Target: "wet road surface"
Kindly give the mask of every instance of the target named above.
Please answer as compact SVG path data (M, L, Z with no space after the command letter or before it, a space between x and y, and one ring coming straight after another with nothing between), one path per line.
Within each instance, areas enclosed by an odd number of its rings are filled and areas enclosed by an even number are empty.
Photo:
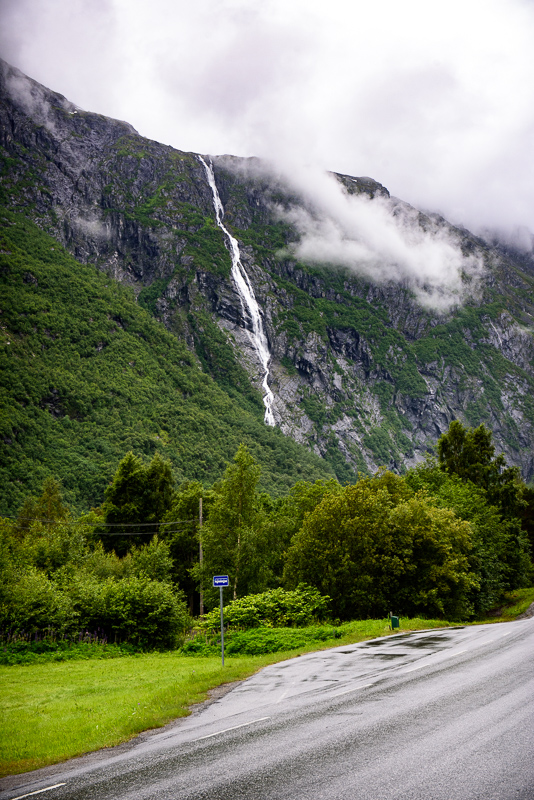
M534 800L534 618L508 623L402 634L303 656L268 667L202 711L149 738L136 740L126 752L111 749L96 762L73 761L20 777L0 794L0 800L29 796L49 800L306 800L492 800Z

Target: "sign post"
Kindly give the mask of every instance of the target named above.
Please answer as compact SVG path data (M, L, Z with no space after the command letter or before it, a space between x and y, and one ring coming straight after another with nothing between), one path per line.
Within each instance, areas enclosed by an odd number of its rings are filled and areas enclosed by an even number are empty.
M224 666L224 638L223 615L223 588L229 586L229 577L226 575L221 575L219 576L213 576L213 587L215 588L219 587L220 591L220 608L221 630L221 648L222 666Z

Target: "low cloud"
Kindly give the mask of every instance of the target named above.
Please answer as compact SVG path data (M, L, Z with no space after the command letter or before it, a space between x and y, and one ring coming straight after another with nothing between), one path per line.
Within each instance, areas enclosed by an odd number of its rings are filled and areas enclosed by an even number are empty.
M85 237L88 237L94 241L103 242L112 239L112 233L110 227L98 219L90 219L82 217L75 217L71 219L71 223L74 228L82 232Z
M54 121L54 113L44 91L40 85L9 65L5 65L4 69L5 75L6 88L14 103L38 125L45 126L51 133L56 134L56 127ZM77 107L60 95L55 95L58 105L66 111L74 113Z
M384 197L371 198L365 194L350 194L334 175L310 170L286 176L291 189L299 193L303 202L288 209L277 205L276 210L279 217L292 224L299 233L299 241L290 247L291 254L304 262L329 264L348 268L358 275L375 283L396 282L412 290L420 304L439 311L445 311L462 302L476 291L483 267L480 255L463 255L460 242L446 223L429 218L401 201Z
M6 83L9 92L15 104L37 124L45 125L52 132L56 131L53 125L49 118L49 105L45 99L43 93L23 75L22 74L13 72L8 77Z
M516 227L505 229L497 227L492 229L481 229L479 233L490 245L499 244L512 249L516 250L525 255L530 255L534 254L534 236L530 230L524 226L516 226Z
M0 5L0 49L6 59L37 80L68 97L84 108L130 122L143 134L183 150L277 159L280 155L342 173L371 175L414 206L440 212L450 221L477 230L523 226L534 232L534 161L531 156L534 127L534 3L530 0L450 0L446 3L415 0L348 3L344 0L262 0L205 0L199 3L177 3L172 0L1 0Z

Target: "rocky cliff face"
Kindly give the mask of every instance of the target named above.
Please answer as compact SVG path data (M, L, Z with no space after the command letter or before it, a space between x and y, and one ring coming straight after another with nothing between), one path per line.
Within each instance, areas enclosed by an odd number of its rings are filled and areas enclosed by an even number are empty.
M280 209L301 209L306 202L279 177L253 159L213 158L214 174L227 228L239 242L240 254L262 312L271 355L269 383L274 395L274 420L284 433L309 446L333 465L340 479L352 480L356 471L373 471L381 464L400 471L422 459L453 419L492 427L497 446L528 480L534 478L534 402L533 275L521 262L464 231L454 231L465 253L475 253L484 268L475 292L460 306L441 313L421 306L409 285L386 280L376 284L348 269L307 263L291 254L301 234ZM212 194L200 158L140 137L128 124L85 112L3 63L0 70L1 116L2 203L25 213L69 248L78 260L90 263L133 288L139 301L197 353L200 364L239 402L250 404L262 414L261 387L263 373L250 337L251 322L230 274L231 260L223 230L217 227ZM370 179L338 175L347 192L387 200L387 189ZM418 214L417 225L429 230L449 230L446 221ZM406 205L391 199L391 214L406 212Z

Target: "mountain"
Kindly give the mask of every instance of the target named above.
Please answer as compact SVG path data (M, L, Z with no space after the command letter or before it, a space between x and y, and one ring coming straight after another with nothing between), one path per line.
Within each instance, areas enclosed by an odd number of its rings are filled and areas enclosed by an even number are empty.
M73 255L65 272L92 268L126 288L138 311L148 311L173 340L172 347L185 346L195 370L213 382L238 414L249 414L263 435L301 444L300 450L322 458L325 474L334 472L344 482L384 465L399 472L423 459L454 418L473 426L485 422L493 431L496 445L529 481L534 477L534 276L529 264L512 253L389 196L387 189L372 179L335 174L314 186L310 175L291 177L256 159L198 156L141 137L129 124L84 111L3 62L0 69L2 189L1 201L11 214L21 214ZM51 414L64 415L64 401L51 376L45 397L16 401L42 410L55 389ZM355 202L369 226L348 234L352 221L338 221ZM6 431L3 442L16 441L18 433Z

